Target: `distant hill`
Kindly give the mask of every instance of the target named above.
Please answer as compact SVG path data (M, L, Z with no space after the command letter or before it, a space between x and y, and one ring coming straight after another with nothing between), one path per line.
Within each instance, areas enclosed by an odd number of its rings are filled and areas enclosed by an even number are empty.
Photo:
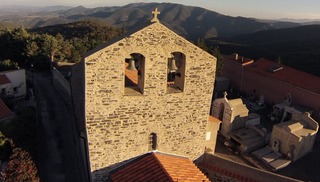
M124 28L129 30L147 22L152 18L151 12L157 7L161 13L158 17L161 22L180 35L190 40L205 39L208 44L212 46L219 46L220 51L225 54L237 52L245 56L255 59L263 57L273 60L279 59L283 64L320 76L320 25L302 26L311 23L317 24L317 21L311 22L308 20L296 20L300 23L294 23L284 20L279 21L227 16L202 8L169 3L134 3L120 7L106 7L88 8L80 6L74 8L61 6L38 8L39 9L24 7L0 7L0 29L8 27L21 26L28 28L33 28L32 31L40 33L61 34L67 38L83 34L87 37L93 36L108 39L108 35L103 34L111 24L120 28L113 31L115 35ZM93 34L98 31L101 34Z
M221 51L227 54L237 52L248 57L256 59L264 57L274 60L280 59L280 61L284 64L315 75L320 76L320 25L309 25L297 27L273 30L268 30L256 32L225 39L215 39L207 42L212 45L219 45Z
M27 10L11 12L0 8L0 21L7 22L15 22L26 27L40 27L59 24L91 19L92 20L102 20L108 24L120 27L125 26L130 29L148 21L152 18L151 12L157 7L161 13L159 16L160 21L174 31L190 40L195 40L199 38L206 39L216 37L229 37L264 30L275 29L289 27L299 26L299 23L281 22L277 22L273 21L269 22L265 22L251 18L226 16L213 11L210 11L202 8L169 3L134 3L120 7L107 7L87 8L80 6L72 8L54 7L52 11L46 10L41 12L33 10L27 14Z
M113 25L120 26L126 25L129 29L150 20L152 16L151 12L157 7L161 13L158 18L161 22L180 35L184 36L189 39L194 40L198 38L225 37L233 36L263 30L281 28L285 25L285 27L290 27L297 26L300 24L284 22L276 22L279 24L271 23L264 23L250 18L226 16L213 11L210 11L202 8L169 3L134 3L121 7L115 8L114 11L101 11L90 14L90 11L80 14L83 16L67 16L66 19L82 19L91 17L100 18Z
M106 41L123 34L125 32L122 29L107 25L106 23L100 20L94 20L96 21L90 20L91 21L86 20L88 21L82 21L74 22L66 24L61 24L50 26L33 28L28 30L31 33L45 34L50 34L54 36L58 34L58 33L62 35L65 39L82 38L91 39L97 39L101 41Z

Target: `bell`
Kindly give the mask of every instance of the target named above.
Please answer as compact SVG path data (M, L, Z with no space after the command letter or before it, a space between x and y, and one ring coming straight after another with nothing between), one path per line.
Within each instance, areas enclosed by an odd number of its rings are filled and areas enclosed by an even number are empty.
M169 61L168 65L169 63L168 68L170 72L176 72L177 69L178 71L178 67L176 66L176 62L173 55L172 54L172 59L171 57Z
M128 70L135 71L137 70L135 66L135 62L133 58L132 57L129 61L129 65L127 67Z

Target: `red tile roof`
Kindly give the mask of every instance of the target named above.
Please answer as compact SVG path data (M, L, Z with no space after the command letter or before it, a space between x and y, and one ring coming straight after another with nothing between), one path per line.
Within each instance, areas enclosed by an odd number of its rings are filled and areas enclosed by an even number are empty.
M212 122L221 123L221 121L217 118L216 118L213 116L209 115L209 121Z
M223 55L223 59L226 59L240 64L245 65L250 64L254 62L253 59L245 58L247 57L239 56L238 54L234 53L235 54L227 55Z
M8 108L4 102L0 99L0 121L10 117L14 116L14 113Z
M295 69L282 65L280 65L275 62L262 58L250 65L246 66L246 68L251 70L259 74L285 82L296 86L316 93L320 93L320 77L315 76Z
M0 75L0 85L11 83L7 76L5 74L1 74L3 75Z
M133 86L137 84L138 84L138 71L136 70L133 71L128 69L125 69L125 77L126 85L129 86ZM128 64L128 63L126 63L125 65L127 68Z
M160 181L169 182L177 181L186 182L198 182L210 181L195 165L191 160L185 157L171 155L156 152L158 153L148 153L125 165L121 169L117 170L111 174L112 181L116 182L119 181L134 182L153 181L162 182Z

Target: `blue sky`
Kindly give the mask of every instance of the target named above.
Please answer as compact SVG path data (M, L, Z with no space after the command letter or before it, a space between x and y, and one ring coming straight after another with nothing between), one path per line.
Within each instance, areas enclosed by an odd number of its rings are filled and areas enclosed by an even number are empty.
M254 0L167 0L163 1L151 0L153 1L147 0L49 0L0 0L0 6L5 5L18 5L37 6L41 6L62 5L75 6L82 5L86 7L111 6L119 6L131 3L144 2L170 2L188 5L201 7L221 13L226 15L237 16L253 17L257 18L274 19L286 18L305 19L320 19L320 0L270 0L266 1Z

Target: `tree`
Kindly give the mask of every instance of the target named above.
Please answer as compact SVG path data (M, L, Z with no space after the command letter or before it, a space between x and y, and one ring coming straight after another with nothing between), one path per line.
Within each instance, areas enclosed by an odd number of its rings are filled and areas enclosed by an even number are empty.
M43 34L41 37L42 45L41 50L42 48L42 53L49 58L50 62L52 63L54 61L54 57L55 53L59 51L61 48L61 39L59 40L54 37L54 36L47 34Z
M208 48L208 47L203 39L198 39L194 44L200 48L208 52L212 55L216 57L217 58L216 69L216 76L220 76L222 75L223 65L223 59L218 46L213 48L213 47Z
M9 59L13 61L13 62L17 62L20 66L23 66L25 62L25 55L22 53L24 52L28 37L29 37L29 33L22 27L18 28L16 28L12 30L10 29L6 29L0 36L0 43L1 41L0 48L0 59L4 60Z
M204 40L199 38L198 38L196 42L195 41L195 45L204 50L207 51L209 50Z
M0 160L4 162L4 161L8 161L10 157L11 153L12 155L12 150L11 145L9 139L4 136L0 130Z
M34 162L33 162L29 153L25 151L20 148L14 148L6 169L4 173L1 173L1 180L4 181L8 182L25 181L29 181L36 182L40 181L39 177L38 176L36 167Z
M212 55L216 57L217 58L216 71L216 76L221 76L222 74L224 62L223 63L223 58L219 50L219 47L218 46L214 48L213 51L210 51ZM212 50L211 48L210 50Z
M9 59L5 60L0 62L0 71L4 71L9 70L18 69L18 63L14 62Z

